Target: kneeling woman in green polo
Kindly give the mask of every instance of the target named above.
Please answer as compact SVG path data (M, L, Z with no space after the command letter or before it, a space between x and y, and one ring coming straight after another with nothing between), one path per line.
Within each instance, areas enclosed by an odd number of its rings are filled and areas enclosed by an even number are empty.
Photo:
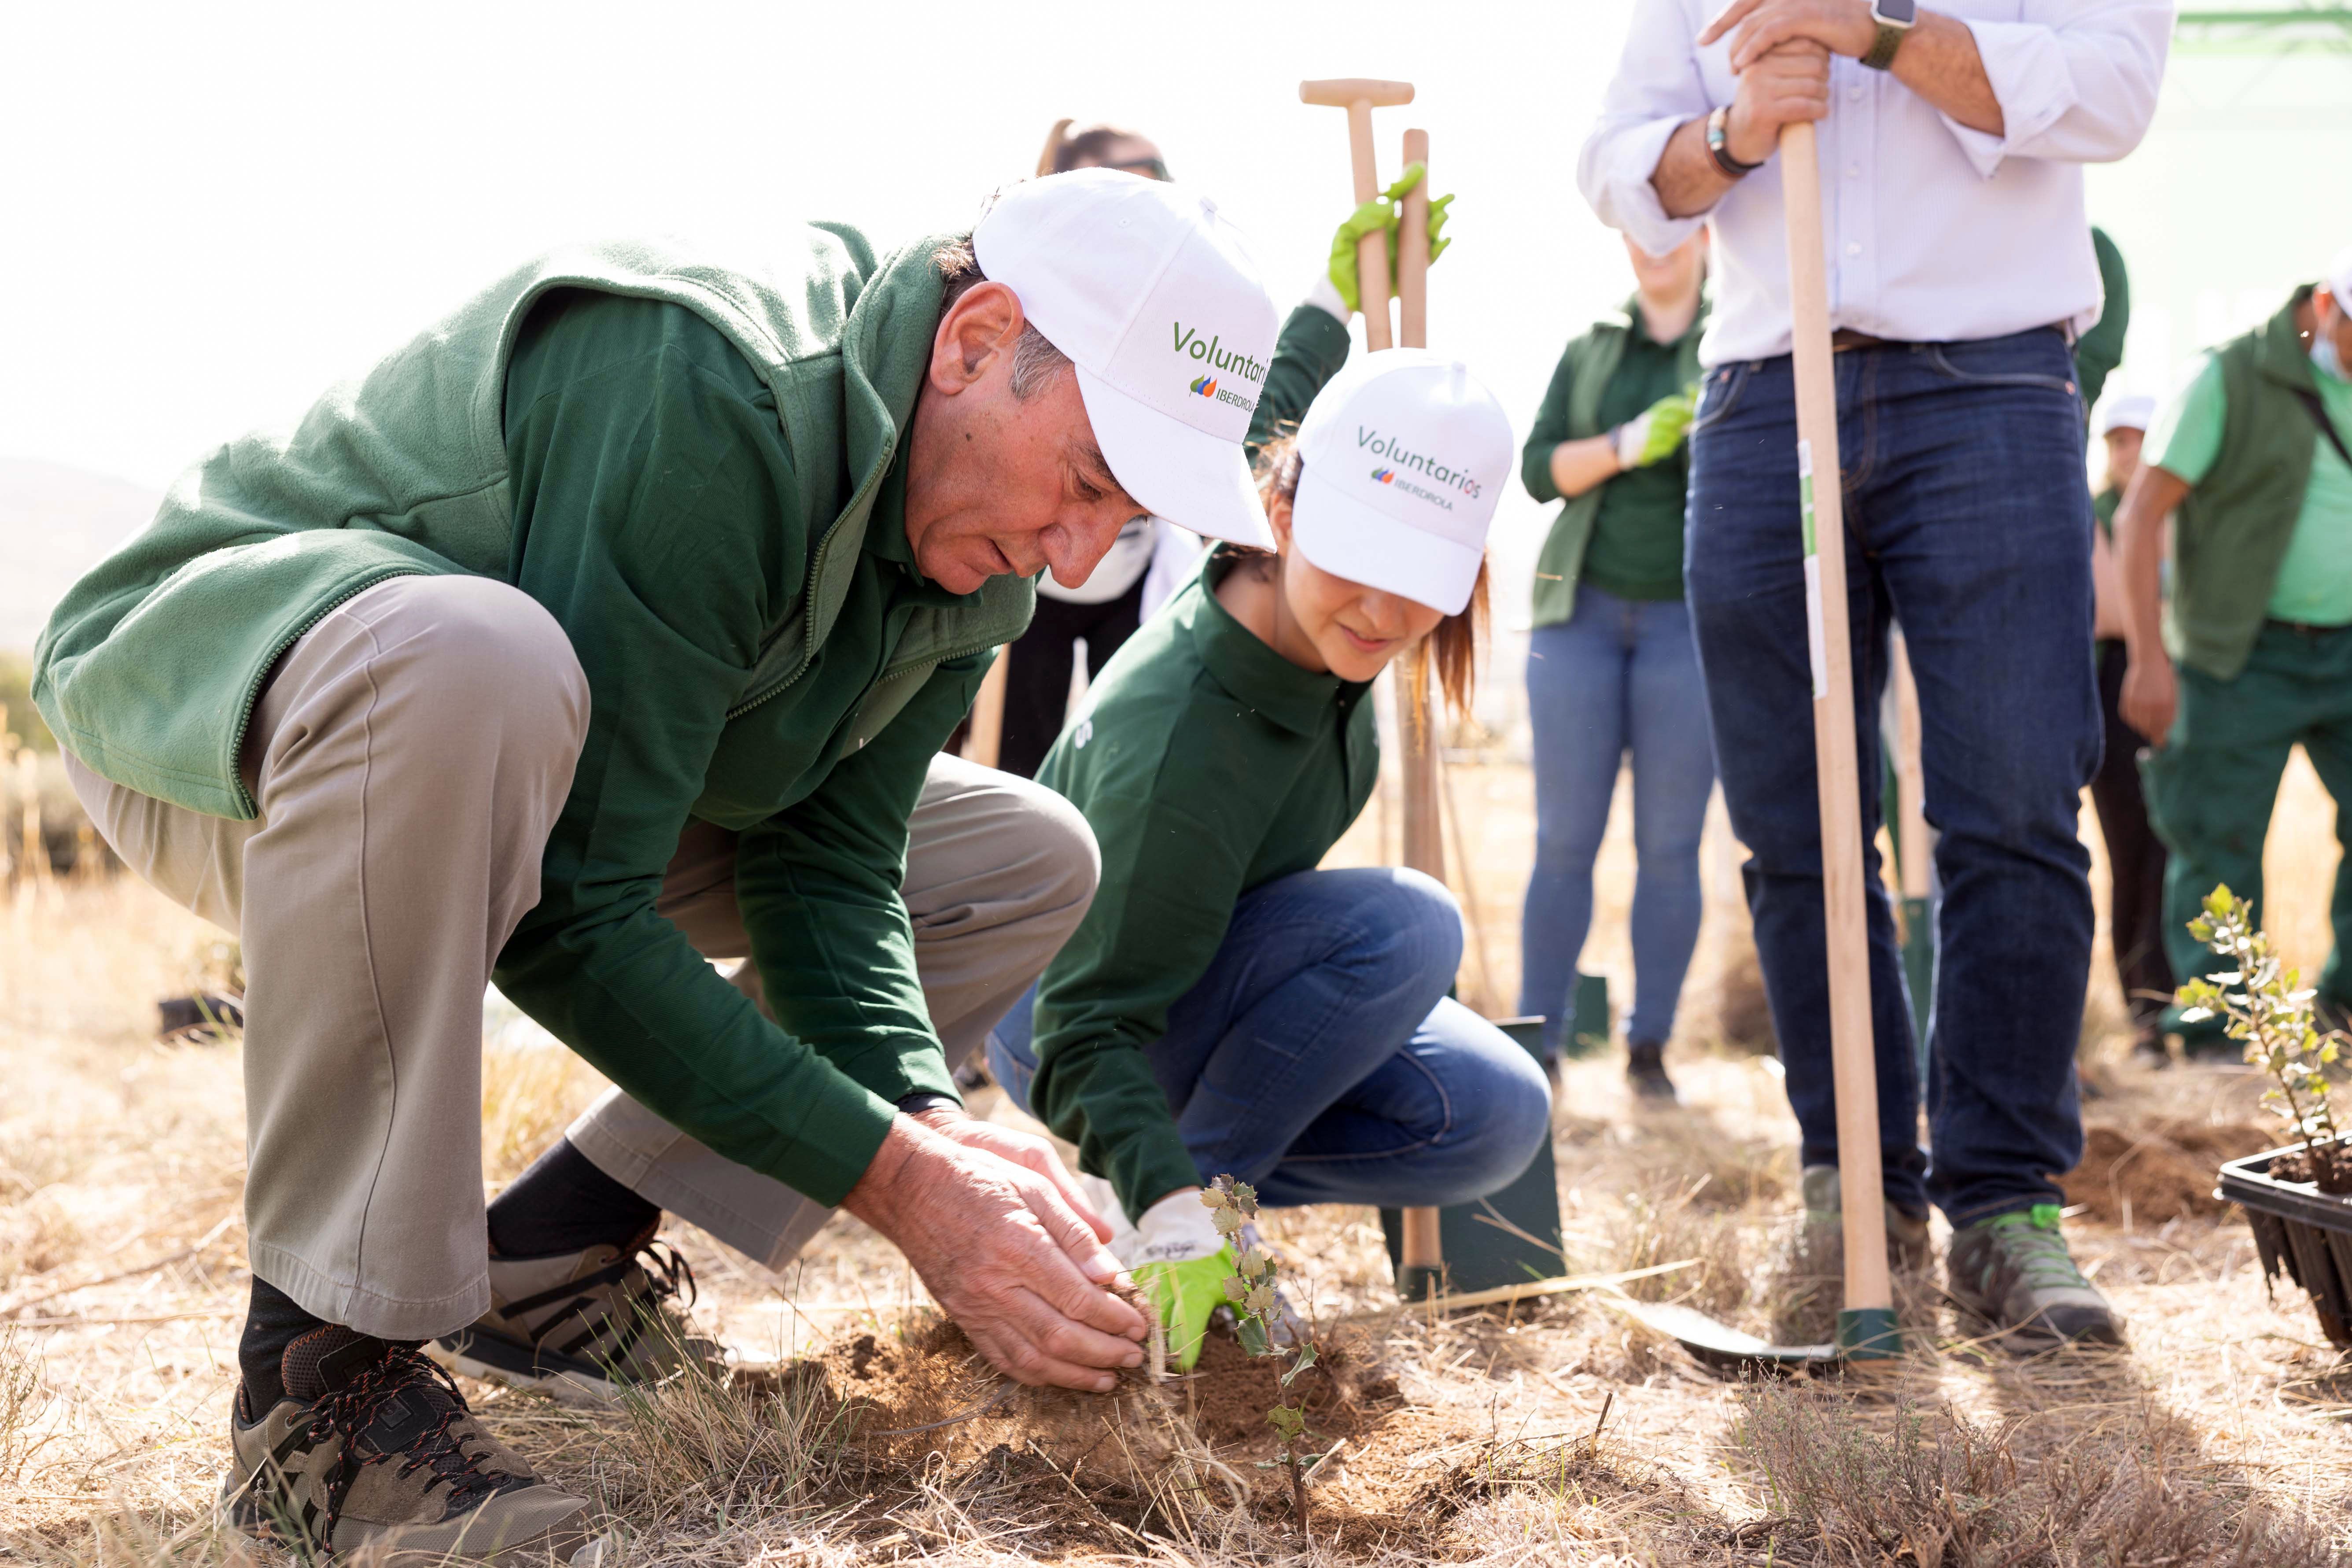
M992 1068L1010 1095L1079 1149L1084 1169L1108 1180L1134 1230L1113 1244L1162 1305L1172 1345L1189 1366L1230 1265L1196 1192L1204 1179L1226 1173L1255 1185L1262 1204L1441 1205L1472 1201L1519 1173L1549 1131L1549 1088L1530 1055L1448 994L1462 952L1460 912L1442 884L1411 869L1315 869L1370 797L1380 766L1369 683L1399 655L1431 660L1448 701L1465 702L1485 586L1484 536L1513 457L1508 419L1462 365L1401 349L1349 365L1318 395L1297 437L1267 447L1258 468L1277 553L1223 549L1108 665L1037 776L1085 813L1103 850L1100 889L1085 922L987 1043Z

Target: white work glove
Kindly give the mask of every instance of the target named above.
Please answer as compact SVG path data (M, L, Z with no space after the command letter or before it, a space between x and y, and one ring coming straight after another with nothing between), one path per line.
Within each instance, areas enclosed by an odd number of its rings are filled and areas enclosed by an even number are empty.
M1235 1272L1234 1258L1196 1189L1186 1189L1161 1200L1141 1215L1132 1236L1115 1238L1112 1250L1155 1304L1167 1329L1167 1345L1182 1370L1190 1371L1199 1357L1210 1314L1227 1300L1223 1282Z

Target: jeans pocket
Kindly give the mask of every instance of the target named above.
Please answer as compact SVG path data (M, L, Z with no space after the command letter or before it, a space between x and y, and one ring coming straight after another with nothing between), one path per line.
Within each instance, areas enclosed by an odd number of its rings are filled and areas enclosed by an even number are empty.
M1925 356L1931 369L1942 379L1960 386L2003 386L2028 387L2056 392L2072 397L2077 394L2072 374L2049 374L2028 370L1993 367L2031 363L2042 359L2046 352L2038 341L2042 334L2039 331L2008 338L1975 342L1927 344ZM1973 363L1969 368L1955 361L1954 354ZM2052 342L2063 344L2053 332Z
M1694 435L1729 414L1738 405L1754 367L1751 363L1742 363L1719 367L1707 373L1702 383L1701 397L1688 433Z

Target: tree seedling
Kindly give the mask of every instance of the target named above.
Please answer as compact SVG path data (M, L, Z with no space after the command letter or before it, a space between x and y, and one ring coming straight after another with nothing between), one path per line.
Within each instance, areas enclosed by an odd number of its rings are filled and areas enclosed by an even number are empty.
M1223 1280L1223 1291L1236 1317L1238 1337L1251 1356L1280 1356L1286 1352L1275 1343L1282 1311L1276 1285L1278 1268L1272 1255L1254 1242L1239 1252L1235 1274ZM1287 1470L1295 1519L1303 1546L1311 1542L1305 1471L1324 1456L1300 1453L1301 1447L1314 1436L1307 1430L1303 1392L1291 1403L1274 1405L1265 1417L1280 1436L1281 1457L1271 1464ZM1212 1224L1231 1244L1258 1211L1254 1187L1222 1174L1202 1190L1200 1201L1212 1211ZM1316 1363L1318 1352L1312 1342L1301 1340L1292 1353L1292 1364L1280 1375L1280 1387L1287 1394L1294 1381Z
M2237 967L2189 981L2177 992L2184 1024L2221 1016L2229 1037L2242 1042L2244 1060L2266 1072L2273 1081L2264 1096L2304 1142L2301 1162L2321 1193L2352 1194L2352 1152L2345 1149L2332 1110L2326 1068L2337 1063L2346 1038L2339 1033L2321 1034L2314 1025L2314 989L2300 987L2298 972L2283 964L2267 936L2253 928L2252 906L2221 885L2203 900L2203 913L2187 926L2192 936ZM2278 1167L2273 1173L2298 1179Z

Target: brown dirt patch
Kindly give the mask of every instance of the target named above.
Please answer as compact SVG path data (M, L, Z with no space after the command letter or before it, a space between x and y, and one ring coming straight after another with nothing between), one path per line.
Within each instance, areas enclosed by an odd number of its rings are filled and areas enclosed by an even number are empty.
M2127 1211L2133 1225L2158 1224L2184 1215L2217 1215L2228 1206L2213 1197L2220 1164L2274 1145L2276 1128L2252 1121L2212 1122L2164 1117L2125 1127L2101 1124L2086 1127L2084 1157L2077 1168L2061 1180L2069 1205L2084 1205L2090 1215L2108 1223L2122 1223Z

